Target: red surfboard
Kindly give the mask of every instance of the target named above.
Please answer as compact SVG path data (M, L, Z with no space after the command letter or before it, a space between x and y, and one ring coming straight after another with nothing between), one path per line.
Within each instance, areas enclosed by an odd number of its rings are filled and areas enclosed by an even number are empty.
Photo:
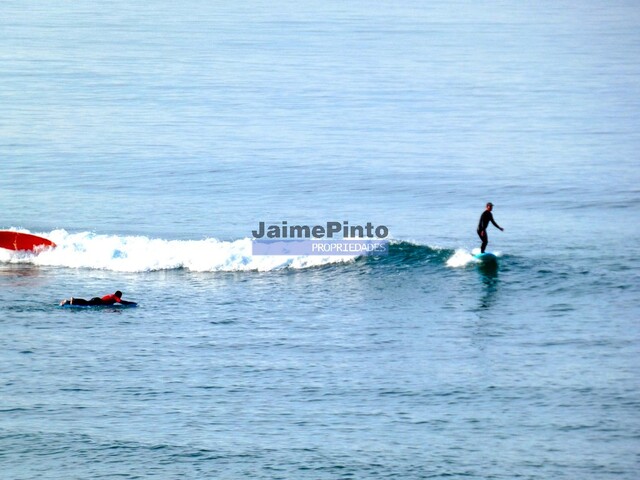
M0 248L3 248L11 250L30 251L34 251L38 248L51 247L56 247L55 243L45 238L30 234L11 231L0 231Z

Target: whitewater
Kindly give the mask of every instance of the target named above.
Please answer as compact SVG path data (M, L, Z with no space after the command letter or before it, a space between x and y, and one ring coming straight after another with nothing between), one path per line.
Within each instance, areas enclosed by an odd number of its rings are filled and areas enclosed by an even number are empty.
M173 240L155 239L142 236L122 236L84 232L70 233L64 230L56 230L49 232L30 232L21 230L25 233L32 233L54 241L56 247L34 253L5 250L0 250L0 262L13 263L24 263L41 266L101 269L119 272L145 272L163 270L185 269L193 272L240 271L267 271L285 268L302 269L351 260L356 257L310 255L300 256L272 255L274 256L252 255L252 239L246 238L230 241L224 241L213 238L198 240Z

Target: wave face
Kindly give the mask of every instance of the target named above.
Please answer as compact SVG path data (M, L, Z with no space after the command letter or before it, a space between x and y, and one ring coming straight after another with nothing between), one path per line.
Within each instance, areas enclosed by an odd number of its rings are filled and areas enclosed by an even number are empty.
M120 236L88 232L70 233L64 230L55 230L50 232L32 232L56 242L57 248L43 250L37 254L0 249L0 263L22 263L44 266L96 269L125 272L140 272L183 269L196 272L272 271L286 269L303 269L338 264L365 264L374 263L398 268L430 264L457 266L450 264L450 259L459 254L453 250L426 246L404 241L391 241L388 255L376 257L302 255L298 256L252 256L252 240L248 238L226 241L213 238L198 240L170 240L140 236ZM467 254L468 258L472 260L472 256Z

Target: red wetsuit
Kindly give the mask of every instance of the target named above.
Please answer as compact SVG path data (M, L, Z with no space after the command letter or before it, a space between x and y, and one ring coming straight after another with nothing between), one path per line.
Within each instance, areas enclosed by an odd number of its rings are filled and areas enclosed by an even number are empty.
M115 294L111 294L101 297L102 304L110 304L119 303L121 302L121 298L115 296Z

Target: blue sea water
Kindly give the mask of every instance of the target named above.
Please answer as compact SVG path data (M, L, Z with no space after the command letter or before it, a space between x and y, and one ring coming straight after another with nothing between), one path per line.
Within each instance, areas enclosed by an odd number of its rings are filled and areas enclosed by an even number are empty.
M0 477L9 479L184 478L344 479L349 478L636 479L640 468L640 246L638 239L640 220L640 10L634 2L513 1L271 2L21 2L9 0L0 5L0 184L0 230L19 230L51 238L58 247L36 255L0 250ZM260 222L318 225L331 221L388 226L392 239L387 257L253 257L250 236ZM481 269L471 258L479 243L474 229L487 200L504 232L489 227L490 249L499 255L499 270ZM103 295L118 289L140 304L136 309L60 309L61 298Z

